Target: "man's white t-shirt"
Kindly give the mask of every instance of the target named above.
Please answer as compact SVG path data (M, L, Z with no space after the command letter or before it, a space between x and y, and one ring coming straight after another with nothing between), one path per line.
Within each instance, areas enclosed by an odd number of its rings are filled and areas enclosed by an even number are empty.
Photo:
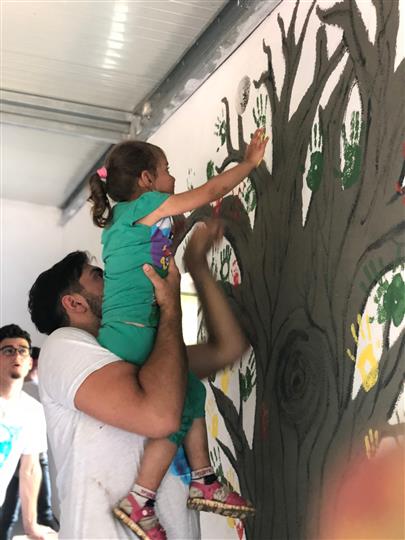
M23 391L17 397L12 399L6 399L0 396L0 507L4 502L5 496L8 485L15 471L21 455L25 455L38 454L47 450L46 427L45 418L42 406L34 399Z
M134 539L135 535L113 516L112 509L121 498L126 495L133 484L144 448L145 438L102 423L78 410L74 404L75 394L83 382L90 374L108 364L119 360L113 353L101 347L93 336L82 330L74 328L61 328L51 334L41 349L39 363L39 385L41 401L45 410L51 449L55 460L57 475L56 481L61 509L61 527L58 538L71 540L88 539ZM171 468L166 475L157 493L156 511L169 540L191 540L200 538L198 515L186 507L188 488L186 477L174 474Z

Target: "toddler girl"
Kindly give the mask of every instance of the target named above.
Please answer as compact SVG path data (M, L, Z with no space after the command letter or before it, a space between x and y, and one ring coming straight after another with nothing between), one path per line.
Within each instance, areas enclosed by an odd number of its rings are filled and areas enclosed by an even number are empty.
M102 309L102 322L98 337L99 343L127 361L142 365L152 351L159 319L159 307L154 301L153 287L142 271L143 264L150 263L164 277L167 272L167 262L172 241L172 216L182 214L223 197L242 181L261 162L267 142L263 130L256 130L246 150L244 161L193 190L173 195L175 179L170 175L168 162L164 153L159 147L145 142L125 141L115 146L110 153L104 166L91 176L90 183L93 222L103 229L104 293ZM210 464L205 421L205 387L190 371L180 430L165 439L154 439L147 442L136 480L131 490L114 509L114 513L142 539L164 540L166 536L156 517L153 506L157 490L179 447L183 443L192 471L188 506L195 509L211 511L229 516L242 518L255 512L251 504L219 482ZM113 208L110 204L109 197L117 203Z

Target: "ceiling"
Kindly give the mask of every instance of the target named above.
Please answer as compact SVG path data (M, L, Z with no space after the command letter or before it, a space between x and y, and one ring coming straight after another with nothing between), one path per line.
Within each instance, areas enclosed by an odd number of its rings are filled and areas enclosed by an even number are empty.
M127 136L133 123L136 107L156 88L226 5L227 0L185 0L47 1L1 0L2 33L1 68L1 197L62 208L78 185L111 144Z

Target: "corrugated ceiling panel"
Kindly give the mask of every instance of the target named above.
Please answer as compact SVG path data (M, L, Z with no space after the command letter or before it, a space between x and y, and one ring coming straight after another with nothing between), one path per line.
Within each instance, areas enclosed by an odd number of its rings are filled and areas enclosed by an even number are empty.
M1 178L1 189L0 196L4 198L52 206L60 206L71 192L72 188L88 171L90 164L107 149L108 145L89 139L6 125L1 125L2 149Z
M3 28L3 59L2 87L8 89L127 110L131 110L143 97L157 85L224 5L226 1L202 1L142 0L138 1L94 2L8 2L2 4Z

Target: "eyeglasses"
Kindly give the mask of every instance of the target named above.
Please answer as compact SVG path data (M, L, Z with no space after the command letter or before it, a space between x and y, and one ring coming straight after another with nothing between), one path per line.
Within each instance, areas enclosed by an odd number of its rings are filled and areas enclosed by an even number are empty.
M25 347L23 346L19 347L15 347L10 345L7 345L0 348L0 352L5 356L7 357L11 357L17 354L22 357L26 357L30 355L30 348Z

